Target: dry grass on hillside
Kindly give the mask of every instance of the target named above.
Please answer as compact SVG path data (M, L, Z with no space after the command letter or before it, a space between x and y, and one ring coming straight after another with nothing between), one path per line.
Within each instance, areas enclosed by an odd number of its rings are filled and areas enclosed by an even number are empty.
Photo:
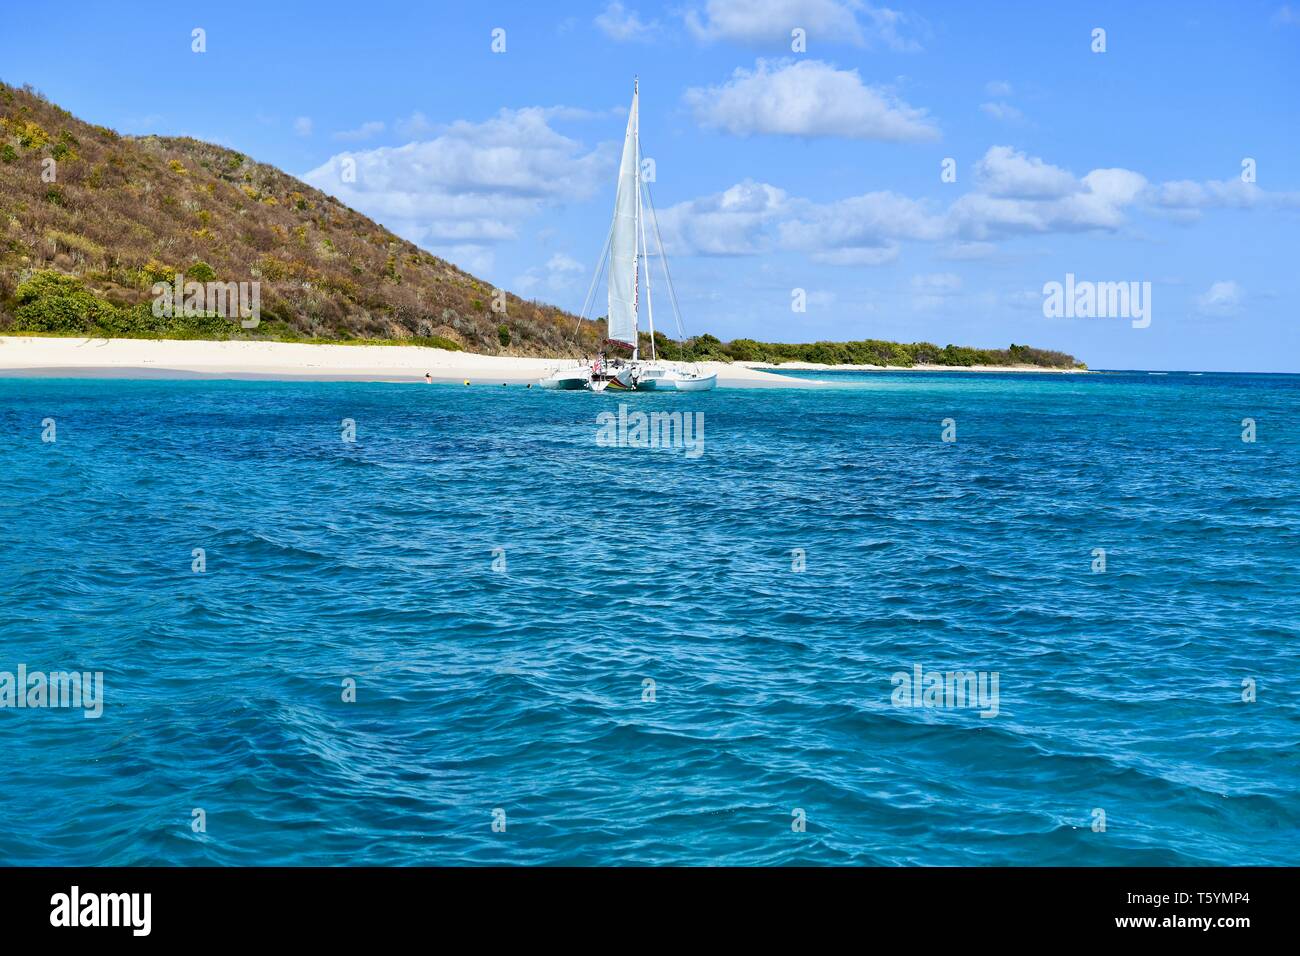
M578 345L571 345L577 318L555 307L505 294L505 315L493 312L494 287L398 237L329 196L268 165L228 149L187 138L122 136L109 129L83 122L34 91L0 84L0 328L13 325L15 291L35 270L50 269L77 276L93 294L121 307L149 303L151 283L206 262L220 281L261 281L263 325L250 333L233 327L230 334L252 337L407 340L440 337L477 352L531 355L580 354L600 337L595 325L584 322ZM56 162L54 183L42 180L43 159Z

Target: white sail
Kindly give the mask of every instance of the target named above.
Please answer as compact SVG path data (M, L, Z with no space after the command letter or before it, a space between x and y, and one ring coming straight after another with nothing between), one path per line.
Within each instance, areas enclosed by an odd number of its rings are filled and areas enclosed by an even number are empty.
M634 89L619 173L611 241L608 283L608 339L635 348L637 343L638 245L639 185L637 162L638 112L638 92Z

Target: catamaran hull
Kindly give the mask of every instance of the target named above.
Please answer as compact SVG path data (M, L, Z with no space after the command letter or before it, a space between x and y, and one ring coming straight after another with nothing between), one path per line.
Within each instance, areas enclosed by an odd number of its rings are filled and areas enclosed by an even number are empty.
M541 388L552 390L585 390L589 387L589 383L586 379L572 378L566 379L543 379L538 383Z
M584 367L555 372L538 382L539 387L550 390L585 390L590 387L591 373L590 368Z

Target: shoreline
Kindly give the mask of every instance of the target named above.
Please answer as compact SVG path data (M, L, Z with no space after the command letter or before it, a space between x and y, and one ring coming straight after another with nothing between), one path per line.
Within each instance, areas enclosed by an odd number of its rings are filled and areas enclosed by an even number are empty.
M222 341L162 339L111 339L47 336L0 336L0 377L141 378L422 382L427 371L437 383L504 384L524 385L534 383L556 369L578 363L576 359L500 356L416 346L317 344L258 341ZM1082 370L1041 368L1032 366L921 366L821 365L813 363L699 362L701 369L717 374L719 388L812 388L832 386L837 383L775 374L777 370L929 372L1041 372L1063 374L1087 373Z
M37 377L223 379L404 382L422 383L427 372L435 383L532 385L555 369L577 364L578 359L499 356L415 346L307 344L260 341L230 341L22 336L0 336L0 377ZM699 367L718 376L718 388L818 388L819 382L792 378L729 363L700 362Z
M845 364L831 365L797 361L776 364L763 362L739 362L733 363L756 370L779 369L803 371L875 371L898 372L991 372L1012 373L1035 372L1055 374L1092 374L1090 369L1070 369L1028 365L996 366L992 365L955 366L920 364L909 366L888 366L864 364Z

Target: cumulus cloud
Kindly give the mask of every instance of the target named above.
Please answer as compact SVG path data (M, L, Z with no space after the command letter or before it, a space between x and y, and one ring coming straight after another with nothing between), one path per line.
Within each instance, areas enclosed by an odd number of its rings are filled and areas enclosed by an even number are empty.
M386 130L386 124L382 121L367 121L356 129L336 132L333 135L333 139L341 141L362 141L373 138Z
M932 309L944 305L947 300L957 295L962 290L962 279L954 273L915 274L911 281L913 291L912 304L915 309Z
M554 293L562 292L573 286L576 280L585 272L585 268L575 259L561 251L553 254L543 266L531 268L515 280L514 287L522 295L542 288Z
M411 115L394 123L394 128L400 136L410 139L414 139L428 135L434 131L434 127L423 113L415 110Z
M675 205L658 213L659 226L668 254L717 255L722 256L755 254L771 247L765 228L785 211L787 199L785 192L770 185L747 180L720 193Z
M1079 190L1080 185L1072 174L1061 168L1045 163L1041 158L1030 157L1008 146L992 146L975 165L975 175L981 191L993 196L1036 199L1057 198Z
M1196 305L1199 312L1211 316L1229 316L1238 313L1242 307L1244 292L1235 280L1215 281L1206 291L1196 298Z
M995 244L987 242L959 241L950 244L943 249L940 254L942 258L955 261L976 260L988 258L998 250Z
M337 154L300 178L372 217L405 238L432 249L449 248L461 256L471 254L482 262L488 244L515 238L522 223L550 205L588 198L612 173L614 160L611 146L590 150L548 125L553 111L542 108L507 110L484 122L457 121L447 126L437 137L397 147L385 147ZM349 170L355 170L355 181L349 181Z
M803 202L791 204L792 217L779 225L779 236L785 247L809 252L815 260L837 265L879 265L893 260L899 253L899 239L931 240L941 238L945 228L942 218L932 213L926 203L888 192L874 192L828 203Z
M885 191L824 203L794 198L771 184L746 180L720 193L678 204L659 213L664 243L670 255L736 256L755 255L775 249L804 252L816 261L834 265L882 265L898 257L901 239L938 239L946 229L943 218L925 203Z
M1203 210L1228 208L1247 209L1259 207L1300 208L1300 192L1272 192L1264 190L1256 184L1234 180L1213 180L1202 182L1187 180L1167 181L1150 189L1150 200L1155 207L1177 213L1182 218L1189 221L1199 218Z
M637 12L626 8L622 3L616 0L607 5L603 11L595 17L594 22L598 29L606 36L617 41L629 41L646 40L655 32L658 24L641 20Z
M939 131L923 110L909 106L884 88L864 85L856 70L842 70L818 60L791 60L769 61L760 59L753 70L738 68L729 81L721 86L689 89L685 97L700 124L736 135L767 134L806 137L837 137L890 141L930 141L939 139Z
M997 250L992 241L1021 235L1117 230L1124 222L1126 211L1140 202L1148 189L1146 178L1130 170L1115 168L1093 170L1081 178L1063 169L1005 146L995 146L976 164L974 188L944 208L934 202L882 190L823 203L791 196L773 185L747 180L720 194L676 205L666 215L672 226L664 235L670 254L734 255L754 254L775 248L805 252L812 260L835 265L880 265L896 259L904 242L938 243L938 255L953 260L986 258Z
M911 52L921 49L917 36L925 33L925 22L888 8L874 6L861 0L708 0L703 7L688 10L684 19L690 32L703 43L724 40L751 45L790 44L792 29L805 29L810 44L831 43L864 46L882 45L899 52Z
M976 190L960 197L949 209L949 222L954 235L965 240L984 241L993 238L1035 233L1116 230L1124 223L1124 209L1135 203L1148 185L1140 174L1124 169L1097 169L1078 179L1068 171L1003 145L991 147L975 167Z
M980 110L998 121L1015 123L1023 120L1023 113L1015 107L1003 101L993 101L980 104Z

